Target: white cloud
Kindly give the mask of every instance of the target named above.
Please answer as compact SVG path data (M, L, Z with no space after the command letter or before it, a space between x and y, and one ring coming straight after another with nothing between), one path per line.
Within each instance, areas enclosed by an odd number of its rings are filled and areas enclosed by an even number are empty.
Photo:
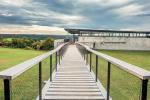
M38 9L30 10L31 11L27 10L23 10L27 13L27 15L33 18L37 18L35 19L40 18L46 20L56 20L61 22L59 23L63 23L64 24L65 22L65 25L74 25L81 22L86 21L87 21L87 18L84 17L80 15L74 15L66 14L59 12L55 12L48 9L44 7L42 9Z
M109 5L119 5L128 3L134 0L106 0Z
M12 14L8 13L0 13L0 16L12 16Z
M138 25L136 25L128 26L124 29L126 30L130 30L143 31L150 31L150 24L148 23L141 23Z
M46 34L56 34L54 35L61 34L69 34L62 28L56 27L42 26L37 25L33 25L31 26L14 26L0 27L0 34L7 33L11 33L18 34L23 33L21 34L25 33L36 34L34 33L39 34L43 33Z
M30 2L32 0L0 0L0 4L3 5L7 5L18 6L22 6Z
M92 4L90 3L95 4L97 4L101 6L106 6L119 5L125 4L130 2L134 0L77 0L77 2L84 4Z
M135 4L131 4L120 8L115 9L114 11L120 15L121 16L129 16L138 14L142 12L142 10L143 6L141 5Z

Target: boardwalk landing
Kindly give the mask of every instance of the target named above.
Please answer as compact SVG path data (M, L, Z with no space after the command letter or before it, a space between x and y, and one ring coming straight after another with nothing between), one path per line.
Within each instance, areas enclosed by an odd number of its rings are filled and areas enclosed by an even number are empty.
M63 99L73 100L71 99L77 100L75 99L81 100L86 99L97 100L105 100L102 92L101 91L101 90L95 81L94 77L92 75L86 65L81 55L77 49L75 45L70 45L67 50L62 60L57 72L53 72L56 74L53 74L53 81L51 82L47 82L43 89L43 94L42 96L43 100L48 100L52 99L54 100Z

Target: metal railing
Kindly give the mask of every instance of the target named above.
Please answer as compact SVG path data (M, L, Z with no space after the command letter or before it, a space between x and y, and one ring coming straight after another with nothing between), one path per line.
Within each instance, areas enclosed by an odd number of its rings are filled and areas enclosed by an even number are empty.
M106 82L107 100L111 99L109 98L110 94L110 89L111 81L110 83L111 77L111 70L112 66L110 65L114 65L121 70L125 72L129 73L134 76L141 80L141 87L140 100L147 100L147 93L148 85L148 81L150 78L150 71L148 71L136 66L123 61L107 55L94 50L85 45L81 43L78 42L76 43L78 48L82 55L85 61L88 62L89 59L90 72L92 68L92 54L94 54L96 58L94 59L96 59L95 64L96 62L95 67L96 65L95 71L96 69L95 73L95 75L96 73L95 78L96 83L98 78L98 60L99 58L104 59L107 63L107 70L106 75L107 73L106 78L107 76ZM103 70L101 69L99 69L99 70ZM119 76L114 76L117 77Z
M23 74L25 72L32 68L33 66L38 64L38 79L39 79L38 81L39 85L38 83L39 91L39 100L43 99L42 98L42 61L47 58L50 57L50 66L49 64L50 70L50 81L52 81L52 70L53 72L52 68L53 64L52 65L53 61L52 63L53 56L51 55L55 54L55 69L57 72L57 63L60 64L60 62L64 53L65 53L68 43L64 43L62 44L55 49L50 51L46 53L31 59L24 62L8 69L1 72L0 73L0 79L3 79L4 87L4 91L3 89L4 95L4 99L7 100L11 100L11 95L12 97L11 90L11 81Z

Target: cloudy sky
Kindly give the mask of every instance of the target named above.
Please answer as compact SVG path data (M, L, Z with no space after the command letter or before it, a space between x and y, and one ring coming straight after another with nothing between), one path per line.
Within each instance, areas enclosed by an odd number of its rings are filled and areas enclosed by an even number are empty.
M41 29L56 30L60 30L64 28L80 28L101 29L114 29L135 30L150 30L150 0L0 0L0 28L1 30L5 30L6 28L10 29L10 27L19 29L22 28L26 29L27 28L32 28L33 30L37 28L43 30Z

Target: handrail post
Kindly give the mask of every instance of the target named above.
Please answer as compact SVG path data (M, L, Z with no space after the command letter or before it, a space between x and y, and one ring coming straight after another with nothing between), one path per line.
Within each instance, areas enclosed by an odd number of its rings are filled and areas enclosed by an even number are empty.
M90 51L90 71L91 73L92 61L92 53Z
M85 61L85 52L83 52L84 58Z
M57 72L57 53L56 51L55 58L55 66Z
M97 83L98 75L98 56L96 54L96 76L95 80Z
M59 64L60 66L60 49L59 51L59 57L58 55Z
M3 80L4 84L4 99L6 100L10 100L11 99L10 96L10 80L9 79L5 79Z
M42 64L43 63L39 62L39 100L42 100Z
M107 100L109 100L110 90L110 75L111 67L111 63L109 61L108 63L107 76Z
M141 100L147 100L147 91L148 79L144 80L142 80L142 85L141 96Z
M50 55L50 83L52 80L52 55Z
M87 55L86 56L86 66L88 63L88 51L86 51Z

